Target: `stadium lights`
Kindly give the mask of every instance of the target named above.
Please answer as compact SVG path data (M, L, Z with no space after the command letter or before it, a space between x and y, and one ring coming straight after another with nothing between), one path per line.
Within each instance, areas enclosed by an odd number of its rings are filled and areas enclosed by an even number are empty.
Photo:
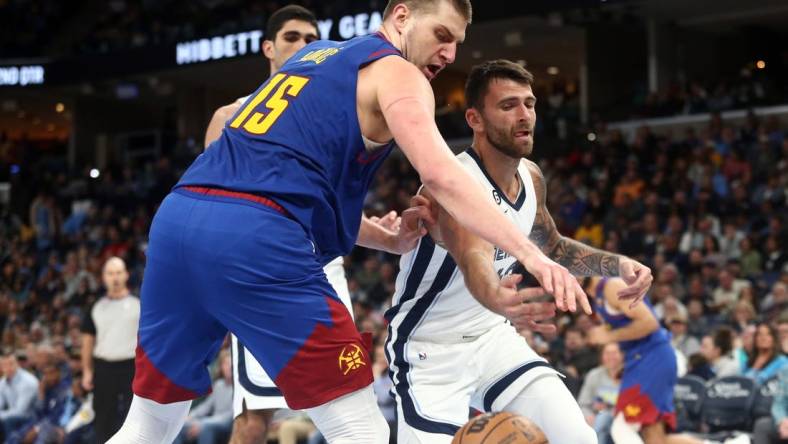
M92 168L89 173L91 178L96 179L100 176L100 171L97 169L96 168Z
M556 75L560 72L559 71L558 67L554 66L551 66L547 68L547 73L550 75Z
M756 67L759 69L765 69L766 65L766 62L763 60L758 60L756 63Z
M589 142L593 142L595 141L597 137L595 133L593 132L589 132L587 135L587 139Z
M57 113L61 113L64 112L65 108L64 104L60 102L59 102L55 105L55 109Z

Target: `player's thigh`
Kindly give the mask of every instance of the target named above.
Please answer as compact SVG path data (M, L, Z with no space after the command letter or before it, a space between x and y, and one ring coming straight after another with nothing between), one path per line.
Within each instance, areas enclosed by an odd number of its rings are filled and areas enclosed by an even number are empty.
M233 373L233 406L234 418L246 412L271 411L281 408L286 408L287 405L281 392L256 359L238 340L235 335L231 335L231 342Z
M390 367L398 409L398 441L403 442L410 438L417 442L441 442L444 437L450 437L468 421L470 398L478 382L478 374L470 364L473 357L473 344L443 344L420 341L408 341L404 346L400 346L399 340L395 339L388 344L392 361Z
M263 211L250 227L243 227L243 237L233 234L226 247L219 247L220 265L207 279L220 279L225 290L211 308L215 316L232 331L254 356L282 392L291 408L298 409L312 407L366 386L372 382L369 355L347 309L339 300L328 281L316 256L313 245L299 224L272 211Z
M472 406L478 410L487 412L500 411L517 395L533 381L545 375L558 375L551 365L530 348L523 337L510 325L502 323L477 339L478 344L475 356L482 368L479 386L472 398Z
M338 297L347 308L353 318L353 312L352 303L349 292L347 280L345 273L343 258L339 257L328 264L324 267L324 271L330 284L335 291Z
M208 271L198 265L207 263L207 258L187 258L183 252L185 226L190 223L188 215L193 211L196 201L173 193L166 198L158 210L151 227L146 255L146 266L140 295L141 303L135 377L133 387L135 394L162 403L187 400L204 395L211 388L211 379L206 365L215 357L227 330L217 321L202 302L213 293L211 289L193 285L195 275Z
M453 435L448 433L434 433L422 430L410 425L401 418L403 414L401 410L398 410L397 433L397 444L450 444L453 438Z

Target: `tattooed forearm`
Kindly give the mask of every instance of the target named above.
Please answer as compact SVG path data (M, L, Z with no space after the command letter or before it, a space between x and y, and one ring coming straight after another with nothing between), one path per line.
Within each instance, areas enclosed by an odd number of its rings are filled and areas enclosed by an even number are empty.
M549 252L548 257L554 260L568 269L573 275L582 276L619 276L619 256L614 254L596 249L574 240L563 237L561 237L554 248Z
M529 237L548 257L567 268L575 276L619 276L619 255L596 249L574 240L561 236L546 206L546 181L540 169L532 161L528 165L532 175L537 202L537 209L533 225Z

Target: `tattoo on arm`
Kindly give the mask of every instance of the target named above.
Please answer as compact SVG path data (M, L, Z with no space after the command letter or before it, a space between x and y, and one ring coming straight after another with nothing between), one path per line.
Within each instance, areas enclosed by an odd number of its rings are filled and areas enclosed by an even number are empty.
M546 205L546 181L540 169L534 163L529 164L538 201L535 219L529 238L550 258L568 269L573 275L582 276L619 276L619 256L609 252L599 250L569 238L560 235Z

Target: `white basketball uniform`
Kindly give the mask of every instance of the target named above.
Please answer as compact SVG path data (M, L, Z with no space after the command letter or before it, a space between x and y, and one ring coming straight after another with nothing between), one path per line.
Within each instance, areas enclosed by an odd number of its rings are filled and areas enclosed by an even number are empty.
M468 421L470 407L486 412L503 410L529 383L542 376L559 374L530 348L523 337L502 317L483 307L466 288L463 276L446 250L437 245L426 235L414 250L402 256L393 306L385 315L390 322L386 347L395 398L398 404L398 442L449 443L458 429ZM537 202L532 179L524 159L518 168L521 187L517 200L512 203L487 174L477 154L470 149L456 156L478 181L503 212L527 235L531 230L535 217ZM509 275L517 260L497 247L494 252L494 265L500 276Z
M287 408L288 407L282 394L260 364L246 348L239 343L235 335L231 335L232 346L233 388L233 404L234 418L242 414L244 403L247 410L261 410ZM342 257L337 257L323 268L328 280L341 300L348 309L352 318L353 312Z

